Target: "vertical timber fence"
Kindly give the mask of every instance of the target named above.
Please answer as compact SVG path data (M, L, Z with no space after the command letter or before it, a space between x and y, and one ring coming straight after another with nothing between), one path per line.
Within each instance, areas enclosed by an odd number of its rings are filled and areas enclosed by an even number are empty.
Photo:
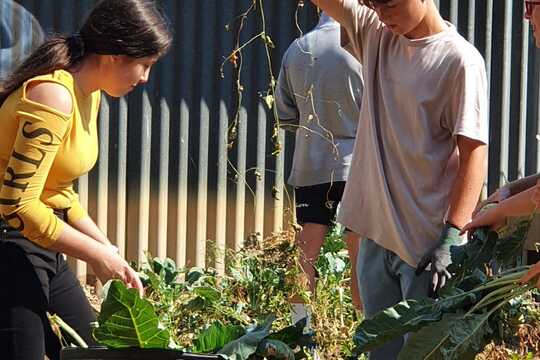
M229 136L236 112L238 99L234 68L226 59L235 46L239 15L249 8L254 0L162 0L162 5L171 22L175 37L174 45L169 54L154 67L149 83L123 98L116 100L103 95L99 124L100 157L92 172L78 181L78 188L82 202L95 220L128 259L143 261L147 250L155 256L174 258L179 265L215 267L219 272L224 270L223 252L209 256L213 248L240 248L247 237L268 235L287 226L292 218L293 200L284 184L290 167L294 138L280 131L281 153L274 155L274 119L261 95L270 87L268 60L261 38L249 43L243 50L241 83L244 88L235 138L231 143ZM519 0L436 0L444 18L455 24L462 35L475 45L486 59L490 84L490 149L488 177L485 192L490 192L506 182L536 172L540 162L538 140L540 60L528 22L523 19L523 2ZM95 0L0 0L1 30L0 75L12 67L32 46L38 21L45 34L75 31ZM299 8L297 0L264 0L265 30L258 8L247 17L239 39L242 45L264 30L276 46L271 51L273 72L277 76L282 55L295 37L313 27L317 21L317 12L308 0ZM17 4L21 4L36 20L14 21ZM83 279L88 272L84 263L72 261L78 276ZM219 69L225 60L223 77Z

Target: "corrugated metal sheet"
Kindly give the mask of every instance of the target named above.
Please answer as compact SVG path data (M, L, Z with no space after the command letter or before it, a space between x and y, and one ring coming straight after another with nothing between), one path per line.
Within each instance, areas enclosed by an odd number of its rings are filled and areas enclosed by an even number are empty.
M145 250L162 257L166 255L176 259L179 264L214 266L223 271L223 252L211 257L206 240L212 240L220 248L238 248L249 234L267 234L280 229L290 216L291 197L282 187L290 163L293 138L280 132L279 137L284 143L284 151L277 157L271 155L274 148L271 138L273 127L272 117L259 95L269 87L266 54L261 42L255 42L244 50L241 84L245 87L234 144L228 147L228 131L234 123L237 97L232 66L225 66L225 79L220 79L220 65L235 44L234 31L226 32L225 26L252 4L247 0L170 0L162 2L175 30L175 47L155 68L148 85L121 99L103 98L100 123L100 160L92 173L80 180L78 185L82 200L98 224L129 259L143 259ZM539 58L533 44L528 23L522 19L523 7L521 0L445 0L437 2L444 17L456 24L460 33L473 42L485 57L490 79L490 121L491 139L488 186L490 192L505 181L536 172L540 159L536 136L538 129ZM73 32L93 4L94 0L20 0L21 4L36 16L46 32ZM278 73L281 56L298 32L295 22L296 2L287 0L264 0L267 30L277 47L272 51L274 73ZM262 31L260 17L254 14L247 19L241 38L242 44ZM299 26L305 31L317 22L314 8L307 3L299 11ZM77 273L82 276L86 271L85 264L77 263Z

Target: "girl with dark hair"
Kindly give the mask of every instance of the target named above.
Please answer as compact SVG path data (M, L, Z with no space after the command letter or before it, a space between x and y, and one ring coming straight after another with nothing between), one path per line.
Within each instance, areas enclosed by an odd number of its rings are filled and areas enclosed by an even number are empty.
M119 254L82 207L73 188L73 181L90 170L98 157L97 120L101 90L113 97L122 96L147 81L151 67L170 47L171 37L166 20L152 0L103 0L97 4L78 33L70 36L59 36L49 39L27 58L0 86L0 175L3 180L0 184L0 313L0 347L3 359L43 360L45 354L52 360L59 359L61 344L52 331L47 318L47 312L59 315L91 345L90 324L95 318L82 289L63 258L62 253L81 259L91 265L99 280L120 279L143 294L143 288L137 274Z

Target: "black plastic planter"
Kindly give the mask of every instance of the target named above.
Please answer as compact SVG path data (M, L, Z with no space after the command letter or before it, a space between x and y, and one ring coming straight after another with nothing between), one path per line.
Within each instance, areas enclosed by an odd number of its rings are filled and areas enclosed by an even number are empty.
M89 349L79 348L66 348L61 351L61 360L220 360L224 358L219 355L208 355L188 353L172 350L146 349L131 348L127 349L109 349L100 347L87 348Z

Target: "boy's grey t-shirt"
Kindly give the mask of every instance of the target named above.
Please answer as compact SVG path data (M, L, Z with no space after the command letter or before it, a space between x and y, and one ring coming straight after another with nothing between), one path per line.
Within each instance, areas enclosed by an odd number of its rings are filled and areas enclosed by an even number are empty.
M340 46L340 27L338 23L324 14L316 28L291 44L284 56L276 90L276 103L279 117L287 129L296 130L295 148L292 167L288 183L295 186L305 186L347 180L358 123L362 91L361 67L357 60Z
M372 239L385 248L392 251L412 266L416 266L423 255L436 244L449 206L449 198L458 168L457 134L488 144L487 95L487 83L485 66L482 55L458 33L450 23L447 30L427 38L412 40L394 34L379 21L375 12L353 0L343 0L340 17L336 17L346 30L352 46L352 50L363 65L364 94L356 143L349 178L345 189L338 221L363 236Z

